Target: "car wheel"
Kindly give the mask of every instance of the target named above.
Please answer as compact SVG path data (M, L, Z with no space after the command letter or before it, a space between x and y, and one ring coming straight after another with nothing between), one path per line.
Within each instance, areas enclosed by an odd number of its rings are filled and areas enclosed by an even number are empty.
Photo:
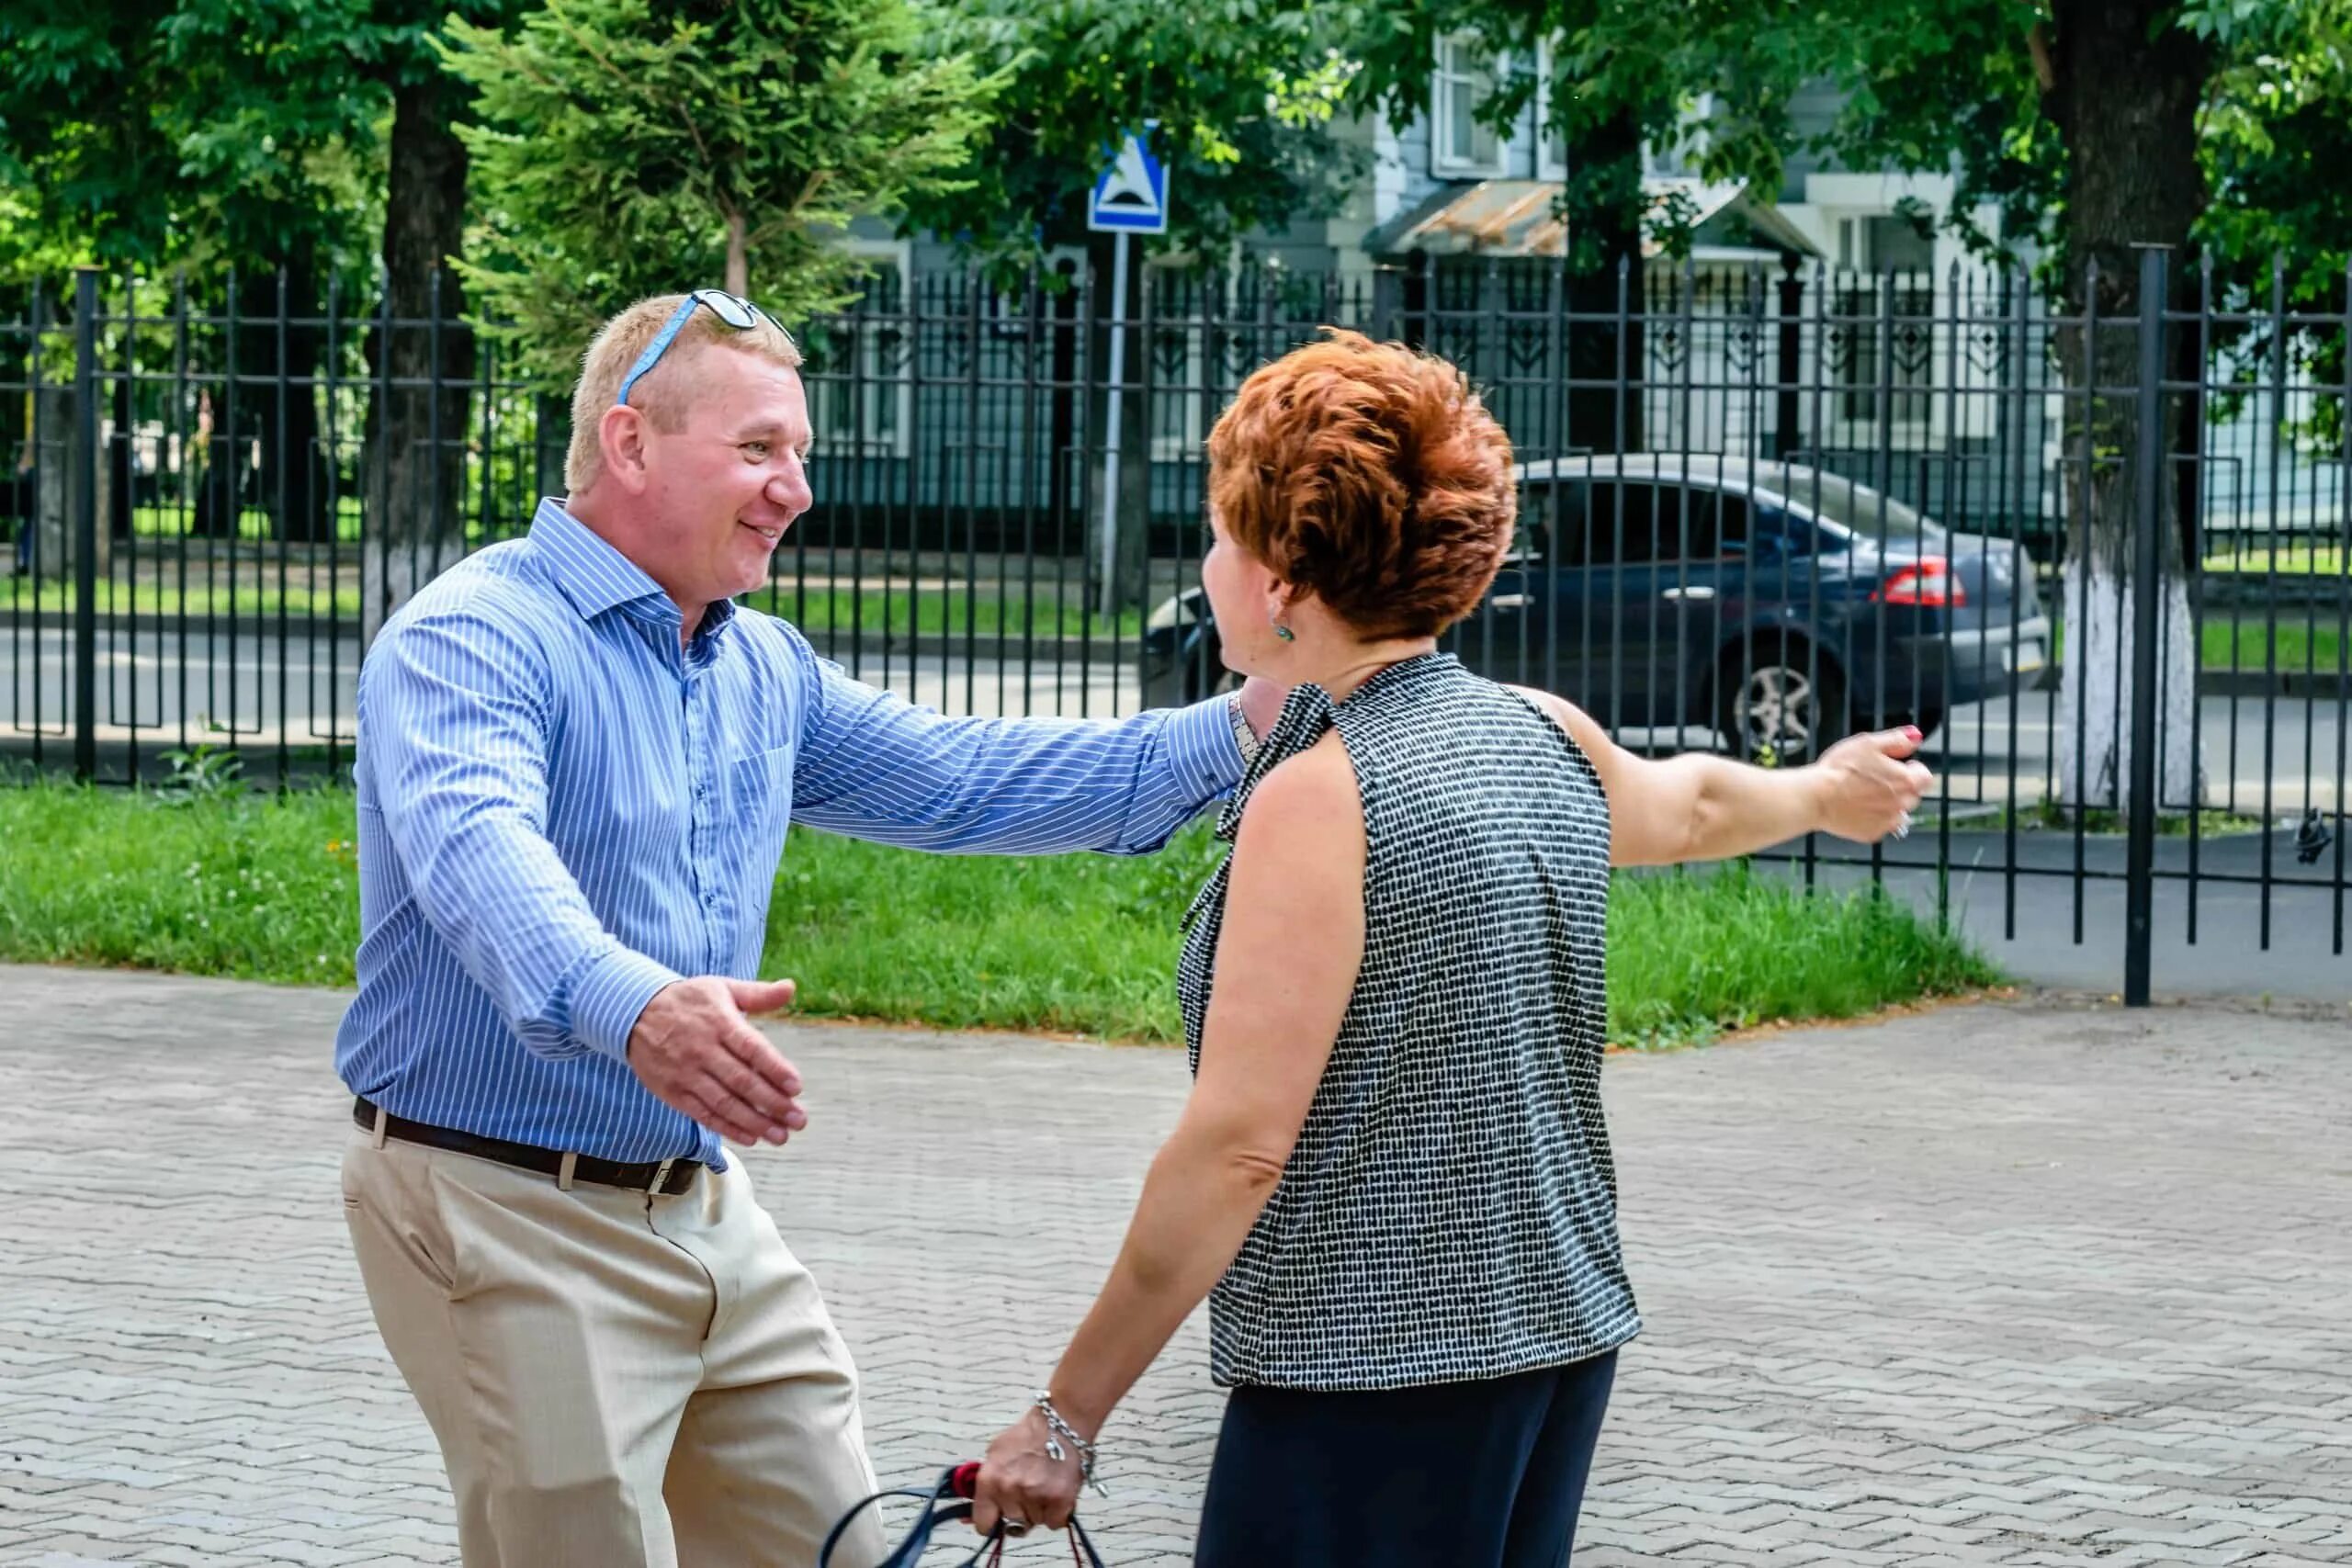
M1747 761L1795 766L1811 761L1849 731L1851 722L1842 673L1830 660L1812 655L1806 648L1758 643L1750 661L1737 649L1727 653L1717 673L1717 728L1729 750Z

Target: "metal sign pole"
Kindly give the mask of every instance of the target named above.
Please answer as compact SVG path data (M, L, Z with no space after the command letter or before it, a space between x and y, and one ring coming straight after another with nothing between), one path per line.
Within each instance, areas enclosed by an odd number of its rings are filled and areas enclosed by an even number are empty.
M1104 461L1103 506L1100 570L1101 612L1107 620L1117 614L1115 576L1119 523L1123 384L1125 373L1130 235L1123 230L1115 234L1108 364L1107 425Z
M1100 563L1101 611L1107 619L1119 609L1116 589L1120 525L1120 483L1131 234L1167 232L1167 169L1149 152L1148 137L1158 122L1147 120L1139 130L1128 131L1110 152L1110 164L1098 175L1088 208L1088 230L1114 234L1106 405L1108 424L1105 440ZM1147 498L1138 525L1148 528L1149 506ZM1138 458L1148 469L1148 450Z

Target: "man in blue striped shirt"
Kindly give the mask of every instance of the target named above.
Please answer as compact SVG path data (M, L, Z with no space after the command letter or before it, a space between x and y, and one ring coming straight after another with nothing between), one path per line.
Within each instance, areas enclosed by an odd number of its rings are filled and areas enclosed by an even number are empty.
M831 1520L870 1489L852 1363L818 1295L720 1141L781 1143L806 1124L798 1075L746 1018L787 1003L791 982L757 983L770 890L789 822L934 852L1150 851L1232 784L1281 698L1272 688L1119 722L947 720L848 679L788 626L730 602L767 581L772 551L811 499L803 466L812 434L789 337L743 300L710 291L644 300L610 321L589 350L574 400L566 502L543 502L526 538L484 549L427 586L384 626L361 671L357 781L363 932L356 998L338 1035L337 1069L358 1100L343 1178L346 1215L379 1326L443 1446L467 1564L808 1564ZM863 1565L883 1550L870 1523L837 1561Z

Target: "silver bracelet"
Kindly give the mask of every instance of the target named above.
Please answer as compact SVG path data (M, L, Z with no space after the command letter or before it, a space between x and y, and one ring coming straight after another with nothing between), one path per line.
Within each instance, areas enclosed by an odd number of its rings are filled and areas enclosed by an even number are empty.
M1099 1495L1108 1495L1106 1489L1095 1479L1097 1445L1079 1435L1055 1409L1047 1391L1040 1389L1035 1395L1034 1404L1043 1415L1048 1428L1046 1451L1048 1458L1057 1462L1069 1458L1070 1450L1075 1450L1080 1469L1082 1484L1092 1486ZM1063 1448L1065 1438L1070 1449Z
M1228 715L1235 739L1246 769L1254 762L1262 742L1250 724L1238 692L1227 695Z

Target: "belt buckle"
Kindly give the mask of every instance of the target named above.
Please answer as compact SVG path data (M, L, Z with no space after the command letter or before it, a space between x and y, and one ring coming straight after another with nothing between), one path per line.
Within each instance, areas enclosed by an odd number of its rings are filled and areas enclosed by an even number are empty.
M649 1191L656 1195L667 1196L666 1182L673 1168L678 1162L674 1156L660 1162L649 1185Z

